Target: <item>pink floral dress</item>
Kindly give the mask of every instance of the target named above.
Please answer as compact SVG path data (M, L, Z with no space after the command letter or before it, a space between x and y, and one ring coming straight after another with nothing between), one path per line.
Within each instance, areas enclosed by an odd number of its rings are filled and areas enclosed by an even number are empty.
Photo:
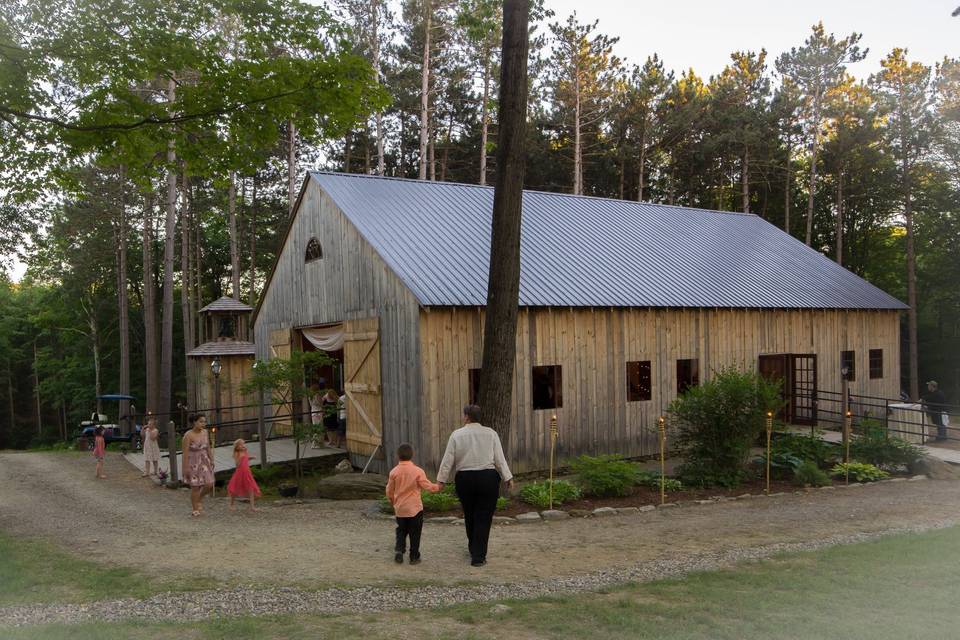
M214 484L214 468L209 445L205 436L202 441L191 440L186 455L184 481L192 487L200 487Z

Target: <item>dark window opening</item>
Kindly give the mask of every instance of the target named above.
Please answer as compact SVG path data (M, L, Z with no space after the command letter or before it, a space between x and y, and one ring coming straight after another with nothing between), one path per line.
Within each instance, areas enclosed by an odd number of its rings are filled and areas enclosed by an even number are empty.
M538 410L562 408L562 367L558 365L532 367L532 387L533 409Z
M469 393L468 402L470 404L479 404L479 396L481 373L481 369L478 368L474 369L469 369L468 374Z
M841 351L841 373L845 368L847 371L846 380L851 381L855 381L856 377L855 358L855 351Z
M651 386L651 370L650 361L635 361L626 363L628 402L643 401L647 401L652 399Z
M310 239L307 245L305 255L305 262L309 262L322 259L322 248L318 239L314 237Z
M869 375L870 379L883 379L883 349L871 349L869 352Z
M688 388L699 385L698 359L681 359L677 361L677 394L681 396Z

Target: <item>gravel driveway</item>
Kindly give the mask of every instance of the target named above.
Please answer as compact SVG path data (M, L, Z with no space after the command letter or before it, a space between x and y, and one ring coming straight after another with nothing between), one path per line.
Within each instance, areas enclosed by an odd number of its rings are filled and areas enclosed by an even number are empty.
M865 539L894 530L922 530L955 524L960 506L960 482L902 482L676 508L628 516L496 527L492 534L488 565L479 570L469 566L462 527L435 524L424 527L423 564L414 567L392 563L392 522L366 517L370 502L315 502L284 506L264 504L261 513L229 512L222 497L208 505L206 517L190 519L188 493L154 487L116 454L108 454L105 481L95 481L90 457L49 453L0 453L0 529L10 533L43 537L96 561L128 564L144 571L208 576L231 586L222 597L193 598L193 618L228 613L223 602L261 602L264 610L241 605L246 613L286 610L377 610L407 605L426 595L429 603L445 604L467 600L533 595L657 577L728 564L744 558L763 557L780 550L808 548ZM85 618L84 606L0 610L0 624L45 619L80 620ZM142 553L144 536L157 540L155 553ZM154 598L158 603L176 601L177 595ZM423 591L390 588L414 584Z

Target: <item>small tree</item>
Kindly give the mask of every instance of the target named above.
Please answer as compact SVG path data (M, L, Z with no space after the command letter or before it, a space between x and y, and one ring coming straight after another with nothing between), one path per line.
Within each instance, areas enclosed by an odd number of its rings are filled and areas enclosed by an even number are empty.
M298 486L302 483L301 444L313 438L317 428L310 422L302 421L302 411L298 410L297 403L308 391L307 386L308 372L335 363L333 359L320 351L308 352L294 351L289 359L275 358L265 361L258 361L254 364L252 375L239 387L243 394L256 394L258 398L265 392L279 398L279 404L289 404L290 414L292 422L292 437L296 446L295 455L295 469Z
M703 487L715 486L732 487L740 483L746 472L746 465L751 445L764 429L767 411L776 411L782 402L779 396L779 383L765 379L755 372L746 372L730 367L715 371L711 380L699 386L691 387L670 405L669 412L677 421L679 429L677 448L685 461L678 470L684 483Z

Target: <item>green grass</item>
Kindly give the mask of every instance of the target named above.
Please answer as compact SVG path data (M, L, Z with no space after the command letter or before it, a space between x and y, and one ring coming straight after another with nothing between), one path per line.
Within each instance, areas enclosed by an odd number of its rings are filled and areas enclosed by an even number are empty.
M834 640L841 638L893 640L954 637L957 618L956 604L960 596L960 527L914 535L903 535L815 552L791 554L722 571L697 573L684 578L610 589L601 592L525 601L507 601L511 611L499 615L491 612L492 603L464 605L429 611L402 611L372 615L329 616L313 615L254 617L187 624L112 624L36 627L3 631L3 638L13 640L68 638L75 639L150 638L160 640L247 638L278 639L365 637L374 640L396 638L399 627L410 637L478 639L507 638L525 640L529 638L566 639L600 637L609 640L644 638L696 640L757 639Z
M146 576L126 567L108 567L77 557L45 542L15 538L0 532L0 606L35 603L66 602L79 602L126 597L146 597L162 591L192 590L212 586L210 580L180 581L160 580Z

